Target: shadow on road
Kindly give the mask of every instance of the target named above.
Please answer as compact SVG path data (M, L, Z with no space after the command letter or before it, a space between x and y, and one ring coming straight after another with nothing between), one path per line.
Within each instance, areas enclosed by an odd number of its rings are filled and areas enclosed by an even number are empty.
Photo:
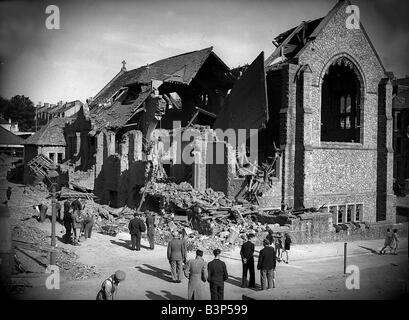
M379 254L379 252L378 251L371 248L366 247L362 246L358 246L361 248L368 250L372 253L375 254Z
M162 293L163 291L165 298L167 298L169 300L186 300L185 298L175 295L170 292L165 290L161 290ZM186 289L187 291L187 288Z
M155 292L150 291L146 291L146 297L151 300L167 300L167 299L160 295L153 293Z
M229 275L229 277L226 281L227 283L240 287L242 286L242 282L241 284L242 279L238 277L236 277Z
M241 277L237 277L229 275L228 281L227 279L226 282L232 285L234 285L241 288L242 286L242 279ZM246 288L248 289L255 290L253 291L258 291L257 288ZM248 279L247 280L248 282Z
M130 250L131 250L132 245L131 240L118 239L121 241L111 240L110 241L111 243L116 245L121 246ZM140 247L144 249L149 249L149 247L141 244Z
M146 297L151 300L186 300L186 299L177 295L175 295L170 292L165 290L161 290L162 293L164 293L164 295L162 295L155 293L152 291L146 291Z
M137 266L134 268L137 268L140 272L156 277L160 279L168 282L172 282L171 274L170 271L164 270L154 266L152 266L148 264L144 264L142 265L148 268L142 268L141 266Z

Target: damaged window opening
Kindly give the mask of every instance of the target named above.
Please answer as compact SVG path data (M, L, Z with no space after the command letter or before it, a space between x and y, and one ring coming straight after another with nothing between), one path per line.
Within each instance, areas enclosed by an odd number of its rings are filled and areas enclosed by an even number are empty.
M323 80L322 89L321 116L321 141L336 142L360 142L360 134L361 122L360 115L361 85L356 72L352 68L351 63L344 60L337 61L330 66Z

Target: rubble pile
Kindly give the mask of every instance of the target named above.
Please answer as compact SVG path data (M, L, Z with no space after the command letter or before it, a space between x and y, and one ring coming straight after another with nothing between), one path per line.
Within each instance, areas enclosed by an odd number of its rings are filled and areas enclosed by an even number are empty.
M107 205L102 205L95 202L91 200L86 200L84 208L83 213L86 214L90 213L96 217L94 227L95 231L105 234L113 236L120 232L128 232L128 228L129 220L133 217L134 211L126 206L122 208L112 208Z
M31 257L30 264L22 262L18 262L24 270L28 271L32 268L31 263L38 263L44 267L48 265L50 244L50 237L43 231L29 224L33 222L21 221L13 228L12 233L13 245L18 251L23 251L25 255ZM87 266L77 261L78 257L74 252L60 247L56 247L56 265L63 270L68 279L73 280L87 279L99 276L99 273L95 270L95 266Z
M153 197L159 199L162 207L155 237L155 243L166 245L172 237L172 231L177 230L181 231L184 236L189 251L195 250L199 247L203 247L210 253L216 248L227 250L234 246L241 245L246 238L247 233L259 234L275 228L280 228L279 224L274 225L257 221L265 215L274 215L282 212L278 210L265 210L244 200L240 204L226 197L224 193L215 191L210 188L202 191L193 188L189 183L185 182L178 184L171 182L167 183L159 182L150 182L140 191L145 193L146 197Z
M164 209L171 209L172 204L178 208L185 209L191 208L194 204L199 204L203 206L232 206L232 201L225 196L223 192L217 192L210 188L207 189L203 192L193 188L188 182L182 182L179 184L172 182L167 183L161 182L153 182L151 181L146 184L144 188L141 189L141 192L145 193L147 196L159 198L165 207Z

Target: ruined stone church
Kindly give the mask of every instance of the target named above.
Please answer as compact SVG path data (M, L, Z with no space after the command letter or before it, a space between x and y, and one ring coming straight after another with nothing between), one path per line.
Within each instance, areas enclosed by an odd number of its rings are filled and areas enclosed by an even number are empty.
M390 221L395 223L395 207L392 186L393 155L392 144L392 86L386 71L362 24L356 29L350 29L346 26L348 1L339 1L325 17L310 21L304 21L274 38L273 43L276 47L265 60L263 52L250 65L232 70L209 48L175 56L129 71L124 67L93 99L78 117L65 128L66 156L73 164L77 183L89 186L102 202L115 206L137 206L140 200L140 189L152 175L163 174L177 182L188 181L196 188L222 191L232 198L242 196L248 186L249 175L254 174L249 166L224 163L195 162L191 164L175 161L175 150L191 142L183 141L158 155L153 152L155 145L163 142L157 132L167 131L171 140L177 140L176 136L195 129L198 133L191 151L206 160L211 150L221 144L226 159L234 157L241 146L229 144L219 138L209 142L206 137L217 129L257 129L257 164L270 168L263 187L254 194L260 206L279 208L284 205L295 208L314 207L333 214L333 223ZM254 164L250 151L248 163ZM173 127L176 120L180 127Z

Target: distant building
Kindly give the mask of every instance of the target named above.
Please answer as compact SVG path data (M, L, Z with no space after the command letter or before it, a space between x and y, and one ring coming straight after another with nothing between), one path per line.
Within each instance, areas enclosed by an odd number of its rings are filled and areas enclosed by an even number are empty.
M1 123L0 130L0 154L5 154L12 157L19 158L23 159L24 149L24 140L20 137L8 130Z
M77 114L83 104L80 100L75 100L73 101L64 103L63 101L60 101L56 104L44 103L42 106L40 102L37 106L36 112L37 126L41 127L48 123L52 118L58 118L71 117Z
M33 176L32 178L27 163L39 154L42 154L57 164L60 164L64 162L66 157L66 143L64 135L64 127L74 119L72 118L55 118L33 135L24 141L25 150L24 155L24 183L31 183Z
M394 160L394 166L393 175L396 182L408 190L409 188L409 77L401 79L396 79L394 82L393 109L393 138Z

